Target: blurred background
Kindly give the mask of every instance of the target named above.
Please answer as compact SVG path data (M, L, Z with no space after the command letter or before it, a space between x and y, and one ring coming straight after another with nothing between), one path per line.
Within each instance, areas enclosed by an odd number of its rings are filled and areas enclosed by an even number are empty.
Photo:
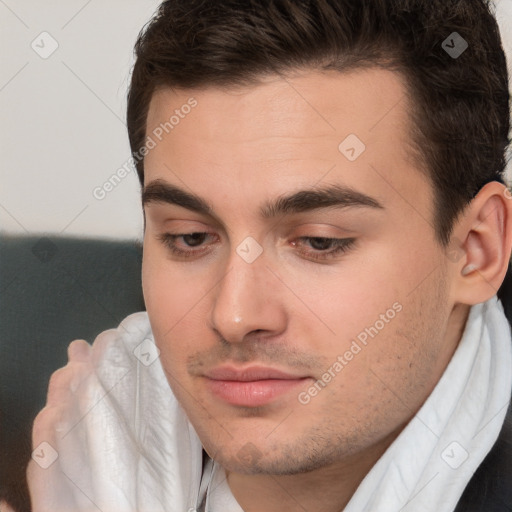
M0 69L0 110L1 114L0 143L2 157L0 167L0 231L12 234L41 234L142 240L142 219L139 196L139 186L135 171L129 164L130 153L125 122L126 94L133 58L132 51L137 34L158 6L159 0L0 0L0 39L2 51L2 65ZM512 69L512 0L497 0L497 15ZM131 170L117 186L105 193L99 189L123 166ZM509 165L508 177L512 182L512 171Z

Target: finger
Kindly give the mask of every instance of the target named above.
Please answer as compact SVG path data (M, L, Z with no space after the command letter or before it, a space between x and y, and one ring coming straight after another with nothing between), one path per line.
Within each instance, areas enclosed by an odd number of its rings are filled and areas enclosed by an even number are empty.
M68 364L54 372L50 378L46 405L35 418L32 431L33 453L26 472L34 512L65 512L82 510L76 504L76 488L64 472L71 462L81 467L81 459L80 446L74 446L73 437L68 435L80 422L82 416L80 395L77 390L91 374L92 370L90 358L91 348L85 340L76 340L68 346ZM62 449L65 453L60 454Z
M91 347L84 339L79 339L74 341L69 345L68 350L68 357L69 361L84 362L89 360L90 355Z
M68 364L62 368L58 369L51 375L48 386L46 407L57 406L61 405L68 397L71 382L73 378L73 372L74 368Z

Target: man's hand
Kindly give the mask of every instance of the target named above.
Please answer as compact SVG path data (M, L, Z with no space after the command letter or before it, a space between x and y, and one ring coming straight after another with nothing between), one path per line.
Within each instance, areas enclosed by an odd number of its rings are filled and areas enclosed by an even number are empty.
M33 446L32 458L27 469L27 476L33 512L61 512L94 510L94 504L83 494L83 490L69 477L59 460L59 452L63 447L74 452L71 459L74 465L78 465L83 473L84 481L88 481L87 474L90 469L79 446L74 446L66 442L66 436L80 421L81 417L79 400L77 399L76 392L91 374L91 347L83 340L75 340L68 348L68 364L54 373L50 380L46 405L37 416L34 422L32 438Z

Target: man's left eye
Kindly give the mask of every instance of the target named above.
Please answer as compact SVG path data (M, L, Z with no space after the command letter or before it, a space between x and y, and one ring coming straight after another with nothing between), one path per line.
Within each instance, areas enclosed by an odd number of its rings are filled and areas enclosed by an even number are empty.
M298 252L309 258L316 260L324 260L329 259L346 252L352 248L356 240L355 238L348 238L340 239L336 238L303 236L298 239L300 241L309 241L308 245L314 249L314 251L307 251L301 250ZM296 246L297 242L293 240L292 245Z

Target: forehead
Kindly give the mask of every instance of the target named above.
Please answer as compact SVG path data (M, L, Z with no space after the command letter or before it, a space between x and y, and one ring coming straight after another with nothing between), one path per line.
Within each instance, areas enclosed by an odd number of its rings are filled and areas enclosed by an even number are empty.
M187 184L199 195L211 199L211 203L239 197L241 203L267 195L277 195L323 182L343 184L378 198L381 202L400 201L402 209L412 201L424 216L430 216L431 193L430 185L411 157L410 144L411 125L407 90L400 75L386 70L372 68L344 73L336 72L304 72L286 77L267 77L260 85L227 89L209 88L181 90L161 89L154 94L148 111L146 135L155 139L156 145L145 157L145 184L158 178L179 185Z
M230 143L266 134L270 129L273 136L297 136L331 134L334 130L339 136L348 131L364 134L369 143L372 131L377 131L382 123L388 127L391 122L407 123L408 102L406 98L407 90L400 74L377 68L370 68L342 72L298 71L287 77L268 76L257 86L220 88L212 87L185 90L179 89L161 88L154 93L149 106L147 121L147 133L168 120L174 109L179 109L192 97L197 99L199 108L194 108L193 117L203 125L204 130L218 142L226 140ZM180 132L187 132L182 126ZM172 129L173 135L179 131Z

